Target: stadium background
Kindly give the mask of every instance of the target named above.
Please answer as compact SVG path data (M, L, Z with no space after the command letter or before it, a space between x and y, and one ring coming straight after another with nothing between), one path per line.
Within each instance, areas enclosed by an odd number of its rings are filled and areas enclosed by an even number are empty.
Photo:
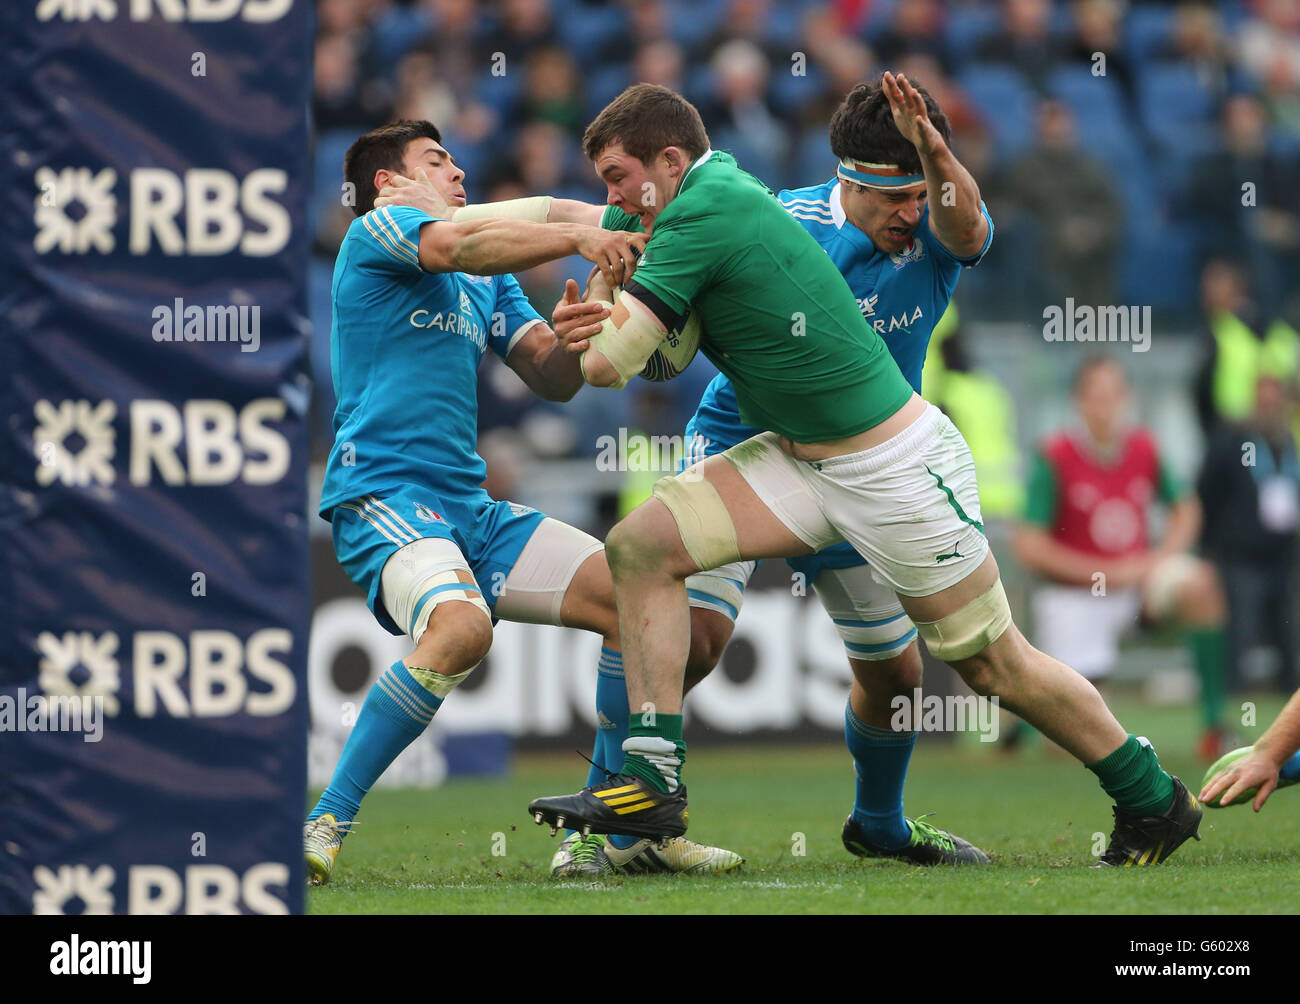
M976 449L985 513L1020 622L1026 623L1028 580L1008 553L1006 532L1021 503L1028 452L1038 437L1072 418L1068 389L1075 366L1094 346L1044 341L1043 307L1063 303L1150 306L1150 345L1114 345L1138 389L1139 418L1153 427L1178 474L1195 477L1213 405L1199 389L1211 336L1200 276L1210 261L1230 259L1250 284L1255 323L1296 318L1300 291L1300 7L1291 2L1121 3L1110 0L941 3L930 0L819 3L784 0L630 0L623 2L322 0L315 44L315 167L309 295L315 365L313 499L330 437L329 290L335 250L352 213L340 203L342 154L356 135L396 116L434 120L465 173L471 202L544 192L602 203L604 195L579 147L584 125L628 83L645 79L681 90L699 107L715 148L727 149L775 190L821 183L834 173L826 123L846 90L886 69L901 70L930 89L952 121L954 150L975 176L997 226L993 248L978 268L964 271L943 336L959 329L943 362L975 371L985 390L978 423L959 424ZM480 450L489 464L489 489L602 535L620 512L645 494L657 473L604 470L602 436L679 436L713 370L703 357L667 386L637 382L622 394L586 388L565 406L540 401L492 357L480 375ZM578 632L502 624L489 659L381 783L432 783L444 772L505 770L510 750L585 747L591 734L597 640ZM831 739L840 732L849 667L815 596L797 596L782 562L761 565L724 662L689 701L693 743L760 738ZM313 517L312 782L323 785L351 720L338 709L358 707L373 676L405 649L378 628L333 559L326 524ZM1153 701L1189 701L1196 689L1183 649L1170 637L1128 645L1116 675ZM518 276L539 311L547 316L567 276L584 276L588 266L574 258ZM944 667L930 666L926 692L946 693L956 680ZM934 362L926 363L925 390L944 404ZM1248 685L1274 685L1266 660Z
M329 276L343 226L340 158L353 137L396 115L433 118L462 164L475 200L538 192L602 199L577 146L583 125L627 82L646 78L679 87L701 107L714 142L775 188L822 183L833 171L825 124L846 89L890 67L930 87L954 122L954 149L975 174L998 227L991 254L963 278L926 389L954 409L941 374L978 377L982 406L964 430L979 454L986 515L1019 614L1032 587L1004 547L1034 440L1070 417L1068 381L1088 346L1045 341L1042 309L1065 302L1152 308L1150 349L1113 345L1138 387L1139 410L1185 477L1197 471L1212 410L1204 369L1214 324L1201 276L1216 257L1236 265L1251 291L1235 309L1256 328L1296 325L1300 266L1300 5L1288 0L1192 5L1133 3L767 3L750 0L614 3L436 0L25 0L0 12L8 127L0 135L10 220L3 289L7 491L0 498L0 589L9 625L0 654L0 701L24 693L103 694L120 705L99 744L42 732L0 738L0 911L300 911L302 787L325 779L374 672L405 652L373 620L338 567L315 509L329 431ZM848 666L818 602L797 592L780 561L762 567L725 664L690 700L692 746L755 741L696 761L701 794L730 799L743 838L751 792L720 790L731 773L771 771L822 813L838 805L846 767L839 737ZM507 771L513 750L556 752L515 759L500 812L582 769L570 750L590 743L597 639L576 632L502 625L490 658L384 781L431 785L449 772ZM492 490L601 534L659 472L606 470L604 437L678 436L712 370L702 358L673 383L616 394L587 389L563 408L531 400L510 372L489 359L481 375L481 447ZM1172 638L1146 638L1125 650L1120 672L1158 743L1191 763L1192 679ZM375 793L369 833L349 859L388 858L423 812L472 815L484 789L469 782L438 794ZM263 308L260 346L160 343L152 312L185 303ZM971 807L989 787L963 749L940 750L927 735L916 785L928 803ZM1058 799L1053 819L1073 819L1075 792L1051 764L1025 763L1026 800ZM543 315L582 262L566 260L520 276ZM999 841L1049 868L1061 835L1043 828ZM798 753L785 744L758 769L758 740L816 740ZM1277 689L1277 672L1263 660L1244 686ZM932 666L926 688L951 688L953 674ZM1145 713L1161 701L1183 702L1175 718ZM310 771L301 747L311 717Z

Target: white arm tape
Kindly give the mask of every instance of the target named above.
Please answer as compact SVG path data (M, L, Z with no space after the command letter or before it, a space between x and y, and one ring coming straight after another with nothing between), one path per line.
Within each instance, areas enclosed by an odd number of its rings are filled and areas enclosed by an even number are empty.
M600 301L612 314L603 321L601 330L589 339L591 348L599 351L609 362L619 374L620 382L614 385L617 390L626 386L627 382L641 372L664 338L664 333L654 315L644 308L630 309L628 319L619 327L614 324L612 316L613 304L607 301ZM580 361L585 361L586 351Z
M469 205L456 209L452 216L453 221L458 222L473 220L495 218L509 218L544 224L547 220L553 196L538 196L476 205Z

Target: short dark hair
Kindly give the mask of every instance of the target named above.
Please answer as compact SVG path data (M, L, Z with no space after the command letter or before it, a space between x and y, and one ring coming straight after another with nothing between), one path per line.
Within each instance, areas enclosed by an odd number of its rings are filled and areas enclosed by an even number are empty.
M441 145L440 131L430 121L402 119L375 129L358 138L349 148L344 157L343 168L345 181L352 185L355 193L354 214L359 217L373 209L377 191L374 186L374 178L377 171L384 169L395 172L400 170L407 147L411 141L421 138L430 138Z
M683 149L693 160L703 155L710 146L709 138L697 109L681 95L664 86L643 83L630 86L605 107L586 129L583 139L584 155L593 161L609 146L619 142L628 154L647 164L663 149L673 146Z
M1081 391L1085 381L1096 370L1106 367L1113 367L1117 369L1127 385L1129 379L1126 369L1115 355L1100 351L1093 351L1081 361L1074 373L1072 384L1072 393L1076 395Z
M839 159L847 158L874 163L896 164L907 173L922 173L919 155L914 146L898 131L883 83L883 74L874 81L859 83L845 97L830 121L830 143L833 154ZM951 125L946 115L925 88L909 78L912 85L922 96L931 122L947 142L951 139Z

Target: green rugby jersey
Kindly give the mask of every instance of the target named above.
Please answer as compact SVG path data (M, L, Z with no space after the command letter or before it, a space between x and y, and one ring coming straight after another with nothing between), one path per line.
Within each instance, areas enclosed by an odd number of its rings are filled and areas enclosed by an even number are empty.
M848 437L875 426L899 410L913 393L884 343L865 321L843 276L819 244L760 181L740 169L731 155L713 150L692 164L671 203L659 214L633 279L675 311L697 310L703 329L700 349L734 384L743 422L805 443ZM610 206L601 220L606 229L641 230L639 219Z

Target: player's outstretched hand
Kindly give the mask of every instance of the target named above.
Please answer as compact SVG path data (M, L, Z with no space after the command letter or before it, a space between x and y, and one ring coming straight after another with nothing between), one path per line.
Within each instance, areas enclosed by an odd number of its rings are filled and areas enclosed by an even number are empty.
M1208 803L1218 798L1220 806L1229 804L1241 793L1252 788L1258 788L1252 807L1257 813L1277 786L1279 778L1279 765L1265 753L1256 751L1242 758L1209 780L1199 794L1200 801Z
M596 227L583 227L578 243L578 251L585 258L595 264L610 287L622 286L632 275L636 266L636 260L644 249L647 238L643 234L621 231L611 231Z
M375 199L375 207L400 205L417 208L437 219L451 219L452 210L434 186L423 169L419 169L419 178L412 179L399 175L392 175Z
M553 311L552 320L556 336L569 352L578 353L585 351L590 345L589 339L600 331L604 319L611 313L598 302L583 302L579 297L579 290L576 280L567 279L565 292Z
M915 146L920 154L927 155L943 148L945 144L942 135L930 121L923 97L904 75L884 72L882 84L893 113L894 121L900 133Z

